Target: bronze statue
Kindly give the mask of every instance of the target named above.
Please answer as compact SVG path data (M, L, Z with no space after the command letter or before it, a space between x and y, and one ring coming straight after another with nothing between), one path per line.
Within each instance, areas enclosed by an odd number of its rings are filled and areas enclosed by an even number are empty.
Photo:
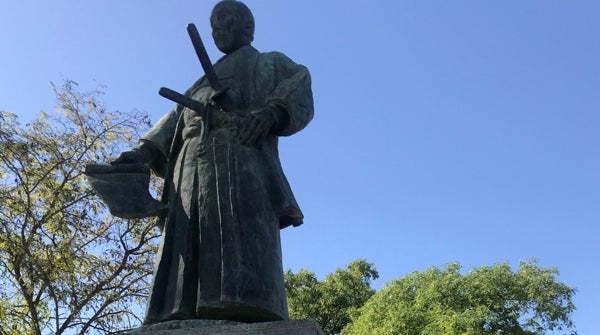
M210 21L215 44L225 55L214 64L214 78L209 78L208 72L185 92L184 97L193 101L186 107L179 104L141 138L139 146L120 155L112 164L149 163L153 170L165 180L162 201L169 207L161 217L162 237L147 313L144 324L152 324L174 319L208 319L256 322L288 319L281 256L280 229L302 224L303 216L282 170L278 155L278 137L291 135L303 129L313 117L313 105L310 76L307 69L278 52L262 53L253 48L254 20L251 11L241 2L227 0L217 3L211 14Z

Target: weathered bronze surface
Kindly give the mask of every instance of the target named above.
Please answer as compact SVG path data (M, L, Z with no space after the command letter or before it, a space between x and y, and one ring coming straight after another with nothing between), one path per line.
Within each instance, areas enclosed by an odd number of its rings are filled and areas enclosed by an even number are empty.
M140 141L140 145L132 151L122 153L112 164L147 162L165 180L162 200L169 208L161 219L162 239L145 321L146 325L179 319L205 319L258 322L288 319L283 276L279 229L302 224L303 216L281 167L278 154L278 137L291 135L303 129L313 117L313 105L310 76L307 69L278 52L261 53L252 47L254 20L249 9L242 2L226 0L218 3L213 10L210 19L215 44L225 55L213 65L220 86L228 88L215 102L215 90L205 77L200 78L183 94L199 103L192 109L179 105L163 117Z

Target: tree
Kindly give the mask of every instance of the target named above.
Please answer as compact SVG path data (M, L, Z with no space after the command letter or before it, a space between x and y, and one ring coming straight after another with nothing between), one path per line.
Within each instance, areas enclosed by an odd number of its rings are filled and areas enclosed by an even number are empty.
M557 281L556 276L559 272L554 268L539 268L535 262L522 262L517 270L513 272L508 264L480 267L464 275L460 273L460 265L453 263L442 269L433 267L422 272L416 272L391 282L369 300L343 331L343 335L372 334L378 335L405 334L544 334L560 332L576 333L570 315L575 308L572 302L575 289Z
M371 280L378 278L378 273L373 264L363 259L358 259L348 264L346 269L338 269L333 273L326 276L323 281L318 281L314 273L303 269L294 274L289 270L284 273L290 318L314 318L321 326L325 334L338 334L350 320L350 315L367 301L376 291L370 287Z
M0 238L0 334L102 334L131 326L140 321L136 313L132 311L147 295L157 232L149 220L122 220L112 217L91 190L83 174L84 164L92 162L106 162L134 138L138 138L137 132L149 127L148 116L135 112L129 113L107 112L97 99L101 91L84 93L76 91L76 82L68 81L60 87L53 86L59 102L56 114L50 115L43 112L33 121L23 127L14 114L0 111Z

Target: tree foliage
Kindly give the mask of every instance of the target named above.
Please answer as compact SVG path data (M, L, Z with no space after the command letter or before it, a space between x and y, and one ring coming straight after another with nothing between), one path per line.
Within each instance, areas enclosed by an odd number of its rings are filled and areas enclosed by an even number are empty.
M556 280L557 270L553 268L539 268L535 262L523 262L516 271L512 271L508 264L500 264L493 266L483 266L463 275L458 264L450 264L443 269L431 268L421 272L415 272L388 284L365 304L353 320L343 331L343 335L442 334L551 334L563 333L576 334L570 315L575 308L571 300L576 290Z
M107 111L98 100L100 91L84 93L76 91L76 82L68 81L60 87L54 87L58 102L57 112L51 115L41 112L33 122L22 126L14 114L0 111L0 238L0 334L82 334L107 333L139 323L138 315L131 310L147 295L149 275L151 275L154 240L157 234L149 220L122 220L112 217L91 190L83 175L84 165L91 162L106 162L137 136L137 132L149 127L147 116L136 112L125 114Z
M322 282L318 280L313 272L302 269L297 273L292 273L290 269L285 272L286 288L290 317L299 319L306 318L313 318L320 324L325 334L338 334L350 320L350 315L366 302L376 291L370 287L371 280L378 278L378 273L373 265L362 258L349 263L346 269L338 269L333 273L326 276Z

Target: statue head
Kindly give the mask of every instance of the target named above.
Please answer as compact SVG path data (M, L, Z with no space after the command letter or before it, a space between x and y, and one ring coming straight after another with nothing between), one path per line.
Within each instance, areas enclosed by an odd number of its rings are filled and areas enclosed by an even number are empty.
M215 43L219 50L227 54L231 53L243 46L250 45L253 40L254 30L254 19L250 10L246 5L239 1L233 0L223 0L216 4L212 11L210 19L212 30L212 35Z

